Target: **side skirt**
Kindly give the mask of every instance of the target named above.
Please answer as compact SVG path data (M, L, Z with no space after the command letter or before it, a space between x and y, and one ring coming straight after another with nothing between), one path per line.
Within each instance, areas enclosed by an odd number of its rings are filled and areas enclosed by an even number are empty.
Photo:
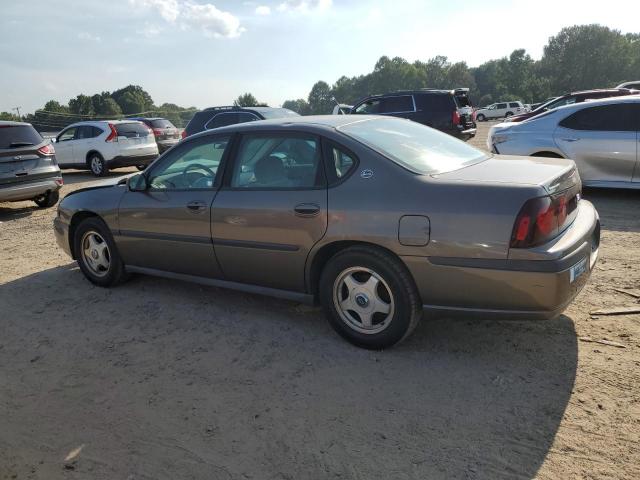
M128 272L136 273L178 280L210 286L231 289L256 294L280 298L310 305L314 304L315 300L313 295L303 293L265 287L210 278L189 275L142 267L127 265L125 267Z

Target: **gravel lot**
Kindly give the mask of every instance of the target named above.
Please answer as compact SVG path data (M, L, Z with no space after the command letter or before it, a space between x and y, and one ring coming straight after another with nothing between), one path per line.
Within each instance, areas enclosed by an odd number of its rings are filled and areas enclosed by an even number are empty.
M594 316L588 313L599 308L640 306L637 299L614 288L640 291L640 191L587 190L584 195L598 207L603 225L601 258L589 284L563 316L550 322L425 319L409 341L390 351L372 352L352 348L331 331L319 309L253 295L140 276L111 291L93 287L55 244L51 225L55 210L39 211L29 202L0 205L0 479L393 479L640 479L640 315ZM64 194L94 181L88 173L66 172ZM481 124L477 144L483 147L487 124ZM615 345L582 341L586 338L613 341Z

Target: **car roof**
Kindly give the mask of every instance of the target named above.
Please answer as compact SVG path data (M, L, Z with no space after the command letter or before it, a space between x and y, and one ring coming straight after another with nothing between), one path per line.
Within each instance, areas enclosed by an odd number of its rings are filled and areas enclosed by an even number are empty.
M246 107L232 106L217 106L215 107L209 107L202 110L201 112L220 111L240 111L249 110L259 112L277 110L283 109L286 110L288 109L281 107L259 106Z
M27 122L7 121L0 121L0 126L24 126L31 125L31 124Z
M552 110L550 112L561 111L567 112L575 110L575 111L595 106L623 103L640 103L640 94L635 94L633 95L612 97L590 100L583 102L562 106ZM531 117L534 119L537 117Z
M107 123L110 123L115 125L120 124L140 122L139 120L135 119L126 119L124 120L91 120L76 122L68 125L64 128L79 126L88 126L103 125Z
M556 98L563 98L568 96L579 95L586 95L595 93L608 92L612 93L616 92L620 92L622 90L629 90L625 88L607 88L605 89L594 89L578 91L571 92Z
M366 99L374 98L378 98L390 96L414 94L453 94L459 91L462 93L465 89L433 89L425 88L423 89L419 89L399 90L382 94L374 94L365 96L360 98L356 103Z

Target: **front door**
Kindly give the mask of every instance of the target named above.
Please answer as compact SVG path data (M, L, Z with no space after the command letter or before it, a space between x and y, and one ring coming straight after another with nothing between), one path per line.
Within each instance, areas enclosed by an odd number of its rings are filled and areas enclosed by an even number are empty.
M211 207L217 192L220 181L218 173L230 140L229 136L206 136L177 146L145 174L149 188L145 191L127 191L122 198L119 209L119 246L125 264L177 273L215 278L221 277L220 269L216 260L211 238Z
M56 138L56 142L54 147L55 151L56 159L59 165L66 166L72 166L75 162L75 157L74 146L77 127L69 127L61 132Z
M595 106L581 109L561 121L554 134L554 139L556 143L567 157L575 161L582 180L586 184L597 184L597 182L632 182L637 155L637 132L632 120L631 111L632 103L618 103L609 105Z
M305 291L304 270L309 251L323 236L327 227L327 190L318 137L311 135L288 132L284 133L243 135L232 168L227 169L225 184L214 201L212 231L216 254L226 280L292 291Z

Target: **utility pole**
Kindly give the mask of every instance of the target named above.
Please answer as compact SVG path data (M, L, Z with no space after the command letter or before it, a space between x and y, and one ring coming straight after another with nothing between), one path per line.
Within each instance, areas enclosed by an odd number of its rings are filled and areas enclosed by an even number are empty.
M20 122L22 119L20 114L20 110L21 106L20 108L19 106L12 109L17 111L17 114Z

